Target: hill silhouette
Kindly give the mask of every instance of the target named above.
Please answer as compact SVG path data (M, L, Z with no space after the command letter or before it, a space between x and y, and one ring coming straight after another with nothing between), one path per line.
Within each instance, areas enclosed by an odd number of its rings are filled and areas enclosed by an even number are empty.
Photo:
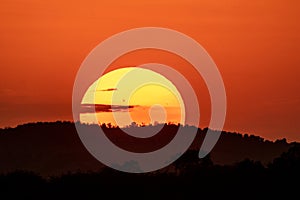
M167 172L163 170L144 174L133 174L116 171L110 168L105 168L97 172L84 172L69 173L59 176L53 176L46 179L35 173L26 171L17 171L6 174L0 175L0 189L1 197L5 199L90 199L98 198L105 199L184 199L280 199L287 199L291 198L296 199L299 194L297 181L300 177L300 144L294 144L289 150L277 158L266 167L259 162L246 159L233 165L220 166L214 164L209 155L201 160L197 159L197 150L189 150L173 164L179 172Z
M133 174L120 172L102 165L89 154L82 144L76 132L74 123L68 122L61 122L43 123L39 122L21 125L15 128L0 129L0 157L1 161L0 170L0 189L1 199L79 199L106 198L113 199L117 198L126 199L248 199L294 198L299 196L297 182L300 177L300 143L288 143L283 139L272 142L253 135L243 135L236 133L223 132L219 141L211 153L203 159L198 159L198 151L207 129L198 129L197 137L189 149L177 160L169 166L154 172L142 174ZM136 139L123 133L118 127L103 124L102 127L109 138L124 149L140 152L158 148L173 138L176 131L180 125L168 124L160 124L161 132L147 140ZM141 128L135 125L126 128L137 130ZM96 125L81 125L96 129Z
M77 134L74 123L57 121L58 122L44 122L30 123L11 128L0 129L0 158L1 162L0 169L0 173L6 173L21 170L32 171L45 177L55 175L57 176L68 172L73 173L78 171L85 172L95 172L101 170L106 167L89 154L81 142ZM244 135L237 133L232 133L223 131L218 142L210 154L210 158L213 163L217 165L232 165L246 159L259 162L266 166L297 143L287 143L285 139L274 141L269 141L257 136L251 135ZM162 128L159 133L147 139L135 138L126 134L117 127L114 127L110 124L102 124L101 126L109 139L114 143L124 149L136 152L145 152L155 150L160 148L166 144L174 137L179 126L183 126L176 124L157 124ZM207 130L198 128L196 137L189 150L196 153L200 147ZM134 124L126 129L139 129L138 125ZM161 170L169 170L174 169L176 164ZM96 125L88 125L82 124L82 126L87 126L94 129ZM153 126L142 127L144 128L153 129Z

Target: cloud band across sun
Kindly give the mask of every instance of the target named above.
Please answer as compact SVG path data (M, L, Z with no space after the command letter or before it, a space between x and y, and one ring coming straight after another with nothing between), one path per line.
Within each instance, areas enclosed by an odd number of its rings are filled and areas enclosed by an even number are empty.
M103 112L124 112L137 106L129 105L130 106L115 105L97 104L81 104L81 113L86 113Z

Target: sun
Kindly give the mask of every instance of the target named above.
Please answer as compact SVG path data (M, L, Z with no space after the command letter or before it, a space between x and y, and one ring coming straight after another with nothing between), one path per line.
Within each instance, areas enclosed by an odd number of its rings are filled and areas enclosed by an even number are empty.
M90 106L91 104L95 105L96 111L86 110L80 114L80 121L83 123L93 123L97 124L108 123L121 127L129 126L133 122L140 124L168 123L167 122L184 124L184 104L180 94L172 82L160 74L151 70L137 67L127 67L111 71L102 76L89 87L84 96L81 103L83 107Z

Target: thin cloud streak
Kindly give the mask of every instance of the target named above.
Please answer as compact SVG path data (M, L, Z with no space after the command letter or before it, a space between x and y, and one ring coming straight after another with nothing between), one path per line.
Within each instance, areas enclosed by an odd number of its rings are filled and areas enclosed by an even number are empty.
M116 91L118 89L116 88L107 88L109 89L96 90L98 91L105 92L112 91Z
M81 104L81 113L86 113L103 112L122 112L131 111L129 110L133 108L138 106L128 105L130 106L116 105L97 104Z

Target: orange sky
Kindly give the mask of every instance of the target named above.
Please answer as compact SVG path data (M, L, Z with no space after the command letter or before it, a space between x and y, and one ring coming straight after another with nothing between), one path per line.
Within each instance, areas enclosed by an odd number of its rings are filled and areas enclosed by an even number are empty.
M300 84L298 80L300 73L300 24L299 1L293 0L259 0L251 1L189 0L179 1L173 0L163 1L155 0L145 2L141 0L103 2L96 0L74 1L2 0L0 4L0 73L0 127L10 126L29 121L44 121L60 119L71 120L71 104L72 88L76 73L82 61L95 46L108 37L118 32L137 27L152 26L166 27L180 31L196 39L211 55L218 67L223 77L228 99L228 111L224 130L233 130L256 134L269 139L284 138L300 141ZM190 74L189 68L181 67L180 62L174 63L168 59L168 55L156 57L153 52L148 54L142 53L140 60L134 59L130 55L116 62L119 65L134 65L141 61L147 60L153 57L166 63L173 64L184 73ZM202 86L197 86L199 90L198 97L202 96ZM209 103L203 100L202 104L206 107Z

